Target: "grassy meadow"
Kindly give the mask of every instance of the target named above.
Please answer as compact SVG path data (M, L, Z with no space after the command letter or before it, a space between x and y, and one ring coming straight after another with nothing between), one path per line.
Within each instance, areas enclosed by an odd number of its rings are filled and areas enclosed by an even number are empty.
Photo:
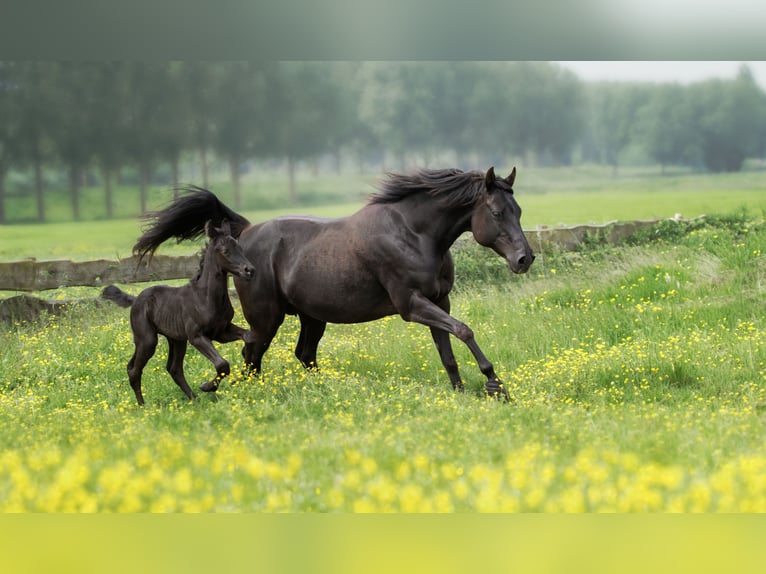
M497 257L466 239L455 250L458 276L452 314L468 324L511 392L512 404L484 398L482 375L460 341L453 342L467 392L453 393L426 328L394 317L362 325L330 325L319 347L320 372L305 372L292 353L298 330L297 319L289 316L264 361L264 375L249 378L240 370L240 344L218 346L235 370L218 392L189 403L164 370L167 346L162 342L144 374L145 409L137 407L124 370L133 348L126 309L82 303L64 315L3 328L0 341L0 512L766 512L766 319L763 302L766 279L766 226L762 185L753 174L738 174L726 208L712 198L722 190L693 191L704 182L685 181L666 193L652 187L660 178L644 178L646 189L599 192L517 188L526 226L703 213L722 214L702 221L662 224L617 247L586 245L575 253L544 253L526 276L513 276ZM73 230L89 223L61 225L59 240L34 244L25 226L0 227L2 259L11 258L7 241L24 256L85 258L127 252L136 235L136 221L103 223L114 237L78 244ZM190 349L185 370L193 389L213 373L210 364Z

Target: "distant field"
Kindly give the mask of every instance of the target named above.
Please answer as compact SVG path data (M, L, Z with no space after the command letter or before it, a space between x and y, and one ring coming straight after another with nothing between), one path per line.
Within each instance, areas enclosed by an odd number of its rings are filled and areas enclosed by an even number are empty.
M573 168L519 169L516 188L518 199L524 211L522 222L525 228L622 220L673 217L677 212L689 218L704 214L726 214L745 209L756 216L766 212L766 171L754 170L731 174L701 174L682 172L660 175L659 169L623 170L614 178L608 168L585 166ZM53 223L0 226L0 261L31 257L40 259L59 258L84 259L126 257L140 232L141 223L138 217L136 191L130 188L118 188L116 197L120 219L106 221L98 218L101 205L100 190L92 189L87 191L91 220L78 223L69 221L65 194L58 194L48 207ZM270 173L246 179L243 185L243 214L253 221L262 221L285 213L308 214L329 217L347 216L362 206L367 196L373 191L377 176L322 175L313 178L303 173L298 180L300 206L286 207L287 182L283 174ZM33 212L31 200L11 199L7 207L11 218L21 210L29 218ZM170 198L169 190L156 188L152 191L150 208L159 208ZM211 184L210 188L231 206L231 190L229 184ZM161 248L163 253L189 253L198 248L193 245L178 246L168 243ZM268 205L270 209L256 209L260 205Z

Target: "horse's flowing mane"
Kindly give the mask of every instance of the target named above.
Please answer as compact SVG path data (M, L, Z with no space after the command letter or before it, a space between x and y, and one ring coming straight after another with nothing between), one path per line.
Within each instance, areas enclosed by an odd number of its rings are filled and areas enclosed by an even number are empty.
M472 205L478 200L482 191L486 189L484 173L476 171L464 172L458 169L451 168L436 170L422 169L411 175L388 173L378 186L378 191L369 198L369 204L393 203L417 193L425 193L448 207L462 207Z

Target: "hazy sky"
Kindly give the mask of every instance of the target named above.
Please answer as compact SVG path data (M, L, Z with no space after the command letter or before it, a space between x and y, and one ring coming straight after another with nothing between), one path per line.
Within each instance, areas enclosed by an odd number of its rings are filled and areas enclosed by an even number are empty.
M750 68L756 80L762 88L766 90L766 61L744 62L715 61L562 61L557 63L571 69L583 80L627 80L669 82L674 81L685 83L714 78L734 78L741 64L746 63Z

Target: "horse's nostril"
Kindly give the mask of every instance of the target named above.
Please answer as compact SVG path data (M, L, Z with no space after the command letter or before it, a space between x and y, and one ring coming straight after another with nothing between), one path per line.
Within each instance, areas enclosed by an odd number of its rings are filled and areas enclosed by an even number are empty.
M525 266L526 262L526 258L525 256L521 256L518 261L518 265L521 267Z

